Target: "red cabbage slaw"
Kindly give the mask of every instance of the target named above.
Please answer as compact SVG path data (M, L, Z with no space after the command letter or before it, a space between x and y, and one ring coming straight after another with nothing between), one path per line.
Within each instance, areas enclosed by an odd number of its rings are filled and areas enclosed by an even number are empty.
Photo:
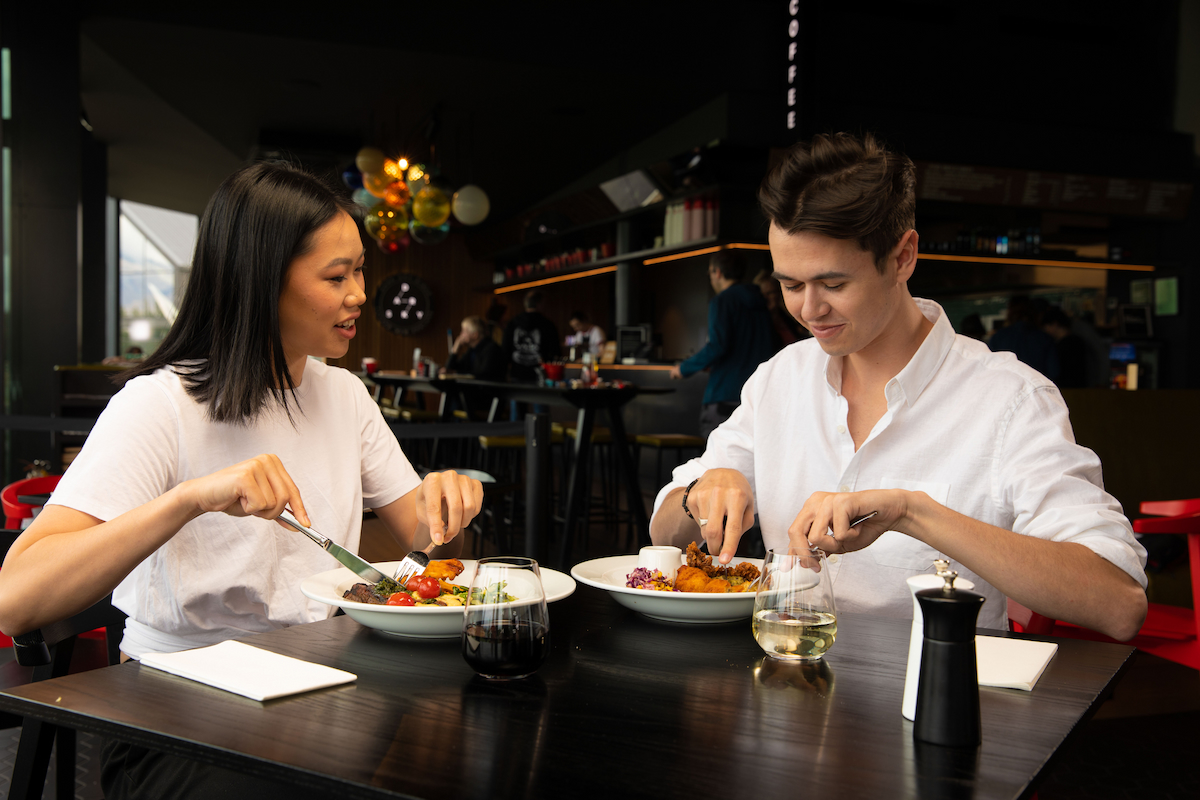
M637 567L627 575L626 587L657 591L677 591L661 572L656 569L652 571L642 567Z

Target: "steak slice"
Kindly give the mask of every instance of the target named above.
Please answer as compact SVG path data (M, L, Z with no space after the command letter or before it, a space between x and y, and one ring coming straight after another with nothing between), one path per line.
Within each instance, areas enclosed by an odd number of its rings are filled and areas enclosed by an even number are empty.
M385 605L388 598L381 595L375 591L373 585L364 583L358 583L344 593L343 598L349 600L360 603Z

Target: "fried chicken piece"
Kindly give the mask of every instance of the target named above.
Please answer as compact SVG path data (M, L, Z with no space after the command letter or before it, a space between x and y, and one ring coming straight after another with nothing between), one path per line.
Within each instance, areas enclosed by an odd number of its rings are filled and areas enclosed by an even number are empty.
M690 567L701 569L711 578L741 577L751 582L758 579L760 573L758 567L751 563L744 562L731 567L723 567L718 564L714 564L711 556L701 552L694 541L687 546L687 562Z
M430 561L421 576L438 578L444 580L451 581L464 571L465 567L461 561L456 559L438 560Z
M728 569L719 565L714 565L711 556L701 552L695 542L691 542L688 546L686 553L688 566L703 570L708 577L722 577L728 573Z
M703 592L709 581L708 577L703 570L689 566L683 566L678 569L675 581L674 586L677 591L684 592Z
M755 565L749 562L743 562L734 566L730 572L731 576L744 578L748 582L753 582L759 577L760 573L759 568Z
M704 593L729 593L732 589L730 583L722 578L711 578L708 582L704 589Z

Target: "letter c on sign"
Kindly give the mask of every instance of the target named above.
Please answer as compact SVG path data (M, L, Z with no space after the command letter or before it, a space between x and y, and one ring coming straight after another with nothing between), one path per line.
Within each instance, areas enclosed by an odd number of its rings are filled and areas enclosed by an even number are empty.
M790 0L789 5L789 13L794 17L798 12L799 4L799 0Z

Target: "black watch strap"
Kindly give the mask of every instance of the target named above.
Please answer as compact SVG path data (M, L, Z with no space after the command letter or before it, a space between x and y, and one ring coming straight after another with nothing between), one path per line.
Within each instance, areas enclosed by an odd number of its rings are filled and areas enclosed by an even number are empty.
M695 521L696 519L690 511L687 504L688 497L693 487L695 486L699 479L695 479L685 488L682 498L682 508L687 516Z

